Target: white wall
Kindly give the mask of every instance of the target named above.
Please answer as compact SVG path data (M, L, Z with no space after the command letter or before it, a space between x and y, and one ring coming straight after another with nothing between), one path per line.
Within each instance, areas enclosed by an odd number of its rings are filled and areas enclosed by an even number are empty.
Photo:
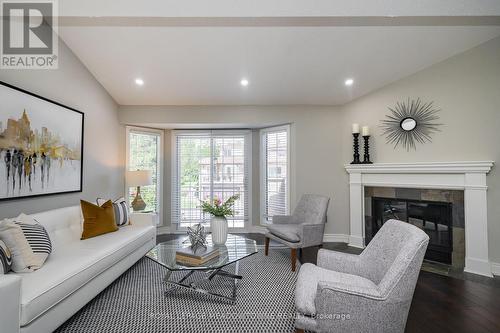
M344 106L342 112L344 125L342 131L343 161L347 163L352 159L350 124L355 122L368 125L373 129L372 146L372 160L376 162L421 162L444 161L468 161L491 160L497 163L487 178L488 186L488 213L490 258L496 262L500 262L500 174L497 167L500 162L500 38L496 38L464 53L432 66L411 76L396 82ZM379 127L381 121L389 112L387 108L408 97L413 98L419 97L424 101L434 101L435 105L442 109L440 122L444 124L440 132L433 135L433 142L418 146L416 151L408 152L401 148L394 148L386 143ZM348 193L345 186L338 189L342 191L341 197L347 197ZM347 176L344 174L342 183L347 183ZM348 222L342 218L343 224Z
M240 124L239 127L246 127L265 126L291 123L292 175L292 207L302 193L314 193L327 195L333 199L328 214L329 221L326 233L347 233L346 224L337 219L338 217L347 218L338 212L346 209L344 200L338 199L337 188L344 186L341 182L343 173L340 140L341 114L336 107L321 107L305 106L285 107L281 106L267 107L242 106L238 107L206 107L166 106L162 107L134 106L121 106L119 114L120 121L124 124L136 125L147 124L151 126L162 124L175 124L179 127L184 127L193 124L203 124L208 127L216 127L222 124ZM253 132L253 197L253 208L252 212L253 224L259 224L259 172L258 131ZM170 222L170 213L167 206L164 215L164 225L168 226ZM165 177L166 182L165 191L170 191L170 172L166 172ZM166 130L166 147L170 145L170 133ZM169 193L166 192L164 200L169 202ZM166 153L165 162L170 164L170 159Z
M59 45L59 70L0 70L0 80L76 109L85 113L83 193L66 194L46 196L38 198L7 201L0 201L0 218L17 216L21 212L29 213L78 204L81 198L93 201L99 196L114 198L124 193L124 153L125 139L123 126L119 124L117 116L117 106L115 102L73 53L61 41Z

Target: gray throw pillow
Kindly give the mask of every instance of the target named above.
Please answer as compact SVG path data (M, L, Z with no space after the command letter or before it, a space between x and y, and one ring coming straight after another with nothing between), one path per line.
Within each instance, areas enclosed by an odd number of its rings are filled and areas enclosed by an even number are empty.
M122 197L112 202L114 203L113 204L116 226L121 227L129 224L129 209L126 200ZM109 201L105 199L97 198L96 202L98 206L102 206L106 201Z

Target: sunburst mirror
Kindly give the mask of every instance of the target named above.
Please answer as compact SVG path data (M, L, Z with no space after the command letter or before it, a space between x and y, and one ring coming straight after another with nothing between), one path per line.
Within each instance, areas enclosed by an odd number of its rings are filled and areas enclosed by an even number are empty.
M423 144L427 142L431 142L431 134L437 132L442 124L436 122L439 118L439 109L433 106L433 102L422 102L419 98L415 100L409 98L405 101L396 103L395 107L389 107L391 114L386 116L386 119L381 121L382 125L383 133L387 138L387 143L393 144L395 149L399 145L403 146L408 151L416 148L417 143Z

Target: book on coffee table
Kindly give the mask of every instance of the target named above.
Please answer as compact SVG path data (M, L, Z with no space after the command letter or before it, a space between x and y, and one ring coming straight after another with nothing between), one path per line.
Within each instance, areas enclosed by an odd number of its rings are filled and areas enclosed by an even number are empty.
M218 256L219 254L219 250L220 249L208 246L206 249L202 247L196 249L196 251L189 247L178 249L176 252L176 261L183 264L193 265L191 266L201 265L206 262Z

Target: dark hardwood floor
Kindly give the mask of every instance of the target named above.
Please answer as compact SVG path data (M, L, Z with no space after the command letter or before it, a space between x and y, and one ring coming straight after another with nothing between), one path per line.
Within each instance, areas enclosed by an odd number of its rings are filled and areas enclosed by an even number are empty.
M421 271L415 292L407 323L406 332L420 332L424 333L437 332L443 333L447 332L454 333L462 332L467 333L500 332L500 278L491 279L470 274L462 274L460 278L451 277L425 271ZM359 249L349 248L345 243L325 243L323 248L352 253L359 253ZM317 248L308 248L303 251L299 261L303 263L307 262L316 263ZM264 245L264 236L260 234L244 234L249 238L255 239L259 245ZM169 234L158 236L158 242L162 242L167 240L185 236Z

